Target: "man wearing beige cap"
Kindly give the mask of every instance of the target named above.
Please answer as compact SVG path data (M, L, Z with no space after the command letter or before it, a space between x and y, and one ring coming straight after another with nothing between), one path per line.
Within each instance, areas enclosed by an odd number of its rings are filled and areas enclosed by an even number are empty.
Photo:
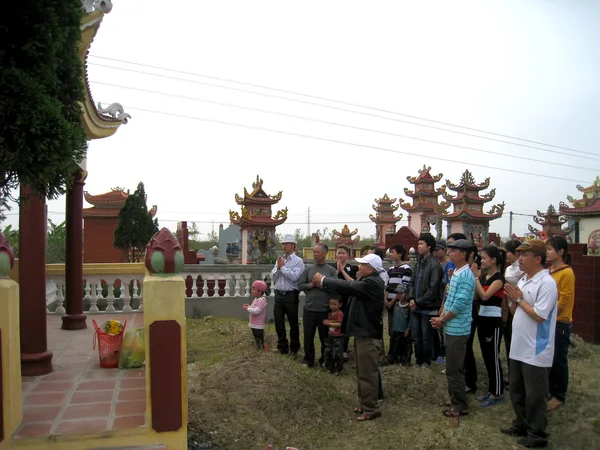
M295 236L291 234L285 234L281 242L284 255L279 257L271 273L272 277L272 288L275 292L274 313L275 325L278 338L278 349L281 354L286 354L291 351L292 356L295 357L300 348L298 315L299 299L298 281L304 270L304 262L295 254L296 246ZM287 316L290 328L290 341L287 340L285 324L285 316Z
M525 274L519 281L516 287L508 284L504 286L506 296L511 302L510 310L514 314L512 339L510 353L510 397L516 417L510 428L501 429L503 433L513 436L521 436L518 442L528 448L539 448L547 446L547 404L549 392L548 381L548 372L553 364L555 331L557 314L558 293L555 281L543 266L546 259L546 245L542 240L534 239L523 243L516 249L520 268Z

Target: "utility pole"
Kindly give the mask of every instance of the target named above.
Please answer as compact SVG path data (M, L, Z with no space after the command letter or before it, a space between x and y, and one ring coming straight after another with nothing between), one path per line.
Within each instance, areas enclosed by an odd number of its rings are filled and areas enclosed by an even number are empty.
M310 207L308 207L307 218L307 237L309 237L311 236L310 227Z
M509 235L508 237L509 241L512 237L513 231L513 211L510 211L509 216L510 217L509 224Z

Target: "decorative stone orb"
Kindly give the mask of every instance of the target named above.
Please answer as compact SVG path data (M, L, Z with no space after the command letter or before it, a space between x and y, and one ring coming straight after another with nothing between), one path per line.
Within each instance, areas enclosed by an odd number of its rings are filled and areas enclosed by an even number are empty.
M184 263L184 259L183 252L178 241L168 228L163 228L153 236L146 248L145 263L146 268L150 274L157 276L171 276L177 274L182 270Z
M415 253L415 249L416 248L412 247L409 250L409 255L414 255Z
M14 254L12 246L10 244L8 239L0 232L0 278L8 278L11 271L14 266Z

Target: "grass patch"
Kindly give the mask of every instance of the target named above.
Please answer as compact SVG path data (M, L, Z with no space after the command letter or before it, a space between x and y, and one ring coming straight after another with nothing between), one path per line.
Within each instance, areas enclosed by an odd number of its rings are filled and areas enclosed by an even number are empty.
M271 352L257 353L247 322L209 317L188 322L190 433L207 438L216 446L226 449L263 450L271 443L278 449L293 445L301 450L316 449L350 450L361 449L496 449L517 448L516 440L501 434L499 428L510 424L514 415L509 400L495 407L483 409L471 395L470 415L462 419L458 428L454 427L441 415L438 403L447 399L447 379L441 372L444 366L435 366L431 370L386 366L382 368L386 399L382 407L383 417L372 422L356 423L351 409L356 406L356 378L351 363L346 365L346 375L335 377L319 370L302 368L299 361ZM551 415L548 429L551 434L550 448L563 449L600 448L600 348L577 340L571 351L571 379L568 404ZM486 392L487 377L476 340L480 393ZM276 349L276 338L273 325L269 324L265 330L266 342Z

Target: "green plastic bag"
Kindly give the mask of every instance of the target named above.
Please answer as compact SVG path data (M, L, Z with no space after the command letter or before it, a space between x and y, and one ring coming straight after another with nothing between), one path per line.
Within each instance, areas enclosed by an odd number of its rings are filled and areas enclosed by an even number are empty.
M142 366L145 360L145 345L143 329L131 329L126 332L123 338L120 354L119 363L119 369L129 369L138 368Z

